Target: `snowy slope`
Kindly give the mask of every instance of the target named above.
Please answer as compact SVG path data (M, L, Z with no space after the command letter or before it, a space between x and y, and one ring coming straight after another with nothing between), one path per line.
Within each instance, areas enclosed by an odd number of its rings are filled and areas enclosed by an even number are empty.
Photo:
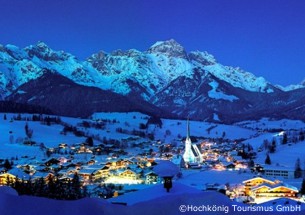
M35 45L31 45L22 49L12 45L0 46L0 86L4 91L4 95L8 95L13 90L32 79L36 79L42 75L45 69L55 71L67 77L77 83L88 86L98 86L105 85L107 82L91 65L86 62L82 62L76 59L76 57L68 53L61 51L55 51L51 49L43 42L39 42Z
M215 206L219 208L219 210L214 212L199 212L203 214L213 214L217 215L224 214L235 214L240 215L246 213L243 211L234 211L233 205L247 207L247 205L231 201L224 195L217 192L201 192L199 193L186 193L175 195L165 196L148 201L129 206L110 204L100 199L83 199L75 201L59 201L42 198L25 196L16 196L4 193L0 193L0 210L2 214L9 215L41 215L39 214L52 215L56 214L61 215L94 215L98 214L105 215L115 215L113 214L128 215L132 214L137 215L143 214L150 215L164 215L191 214L198 213L198 211L190 211L182 212L178 211L188 206L198 207L203 205L212 207ZM300 215L305 209L303 204L301 205L302 211L300 212L288 212L292 215ZM257 212L247 211L247 214L251 215L258 214L266 214L261 212ZM268 214L283 214L274 210L273 212L268 212ZM268 203L264 203L271 206L272 202Z
M277 148L275 153L270 153L271 165L274 166L282 166L289 169L294 170L296 161L299 158L301 162L302 168L305 161L304 158L305 150L304 152L305 145L305 141L301 142L291 145L292 144L282 145L281 145L279 140L278 143ZM256 162L263 164L264 164L266 157L266 151L264 151L259 153Z
M129 205L133 205L140 202L152 201L153 200L162 197L166 197L177 196L185 193L192 194L201 193L201 191L197 189L191 187L177 182L178 183L174 183L173 188L169 191L171 192L167 193L163 186L163 184L160 184L135 192L128 193L118 197L109 199L109 202L114 202L126 203L129 207Z
M294 129L298 129L305 128L305 124L303 121L297 120L291 120L287 119L275 120L267 118L262 118L262 119L255 121L245 121L237 123L235 124L242 127L254 129L259 130L281 129L285 130Z
M271 86L271 84L266 81L263 77L256 77L251 73L244 71L237 67L237 68L230 67L228 66L224 66L220 64L217 64L213 65L205 66L204 69L211 73L220 79L225 81L231 84L232 86L241 88L249 91L258 92L263 92L270 93L274 91Z
M298 89L303 88L305 87L305 78L301 83L297 84L289 85L284 87L279 85L275 86L277 87L284 91L290 91Z
M232 95L228 95L217 89L219 85L216 81L213 81L208 84L212 87L212 88L213 89L208 92L208 96L211 98L217 99L221 99L231 101L238 100L238 98L236 96Z
M88 86L96 86L103 89L108 89L121 94L128 94L134 91L140 91L139 94L147 100L157 92L161 90L165 87L172 81L181 76L192 77L194 68L199 67L234 86L248 90L258 92L272 92L268 82L238 68L227 67L217 63L214 57L208 53L196 51L187 53L185 49L178 43L172 39L167 41L160 41L151 46L147 51L143 52L133 49L125 51L118 50L110 53L101 52L94 54L85 61L80 61L74 56L63 51L55 51L50 48L43 42L39 42L35 45L31 45L22 49L12 45L0 46L0 85L5 95L9 94L11 90L28 81L41 76L44 68L59 72L61 74L80 84Z
M237 139L248 138L256 134L256 132L250 129L244 128L238 126L204 122L196 121L190 121L191 132L192 136L204 137L211 138L222 138L225 131L225 138L228 139L233 140ZM95 120L102 119L116 120L120 122L119 124L108 125L108 130L113 131L118 127L132 131L134 129L139 129L140 122L146 124L149 116L140 113L132 112L130 113L96 113L91 117ZM155 139L159 139L163 141L170 142L179 139L178 136L182 137L186 135L186 121L182 120L162 119L162 128L156 127L152 127L149 129L155 133ZM170 135L166 135L167 132Z

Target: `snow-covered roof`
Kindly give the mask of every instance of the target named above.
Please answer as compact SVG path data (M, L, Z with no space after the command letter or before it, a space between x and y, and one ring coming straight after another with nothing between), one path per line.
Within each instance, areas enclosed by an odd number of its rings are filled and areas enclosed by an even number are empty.
M44 172L35 172L35 175L34 173L33 178L42 178L40 177L44 178L48 176L48 175L52 173Z
M97 170L95 169L83 169L79 170L78 174L92 174Z
M284 183L274 184L262 183L264 184L261 184L252 188L251 190L255 191L255 190L265 187L269 189L269 191L273 192L272 191L282 187L283 188L289 189L293 191L298 192L298 189L295 187Z
M160 177L172 177L176 175L179 171L179 168L175 164L170 161L165 160L161 160L153 169L153 171L157 173Z
M272 184L274 184L274 182L270 180L260 177L256 177L243 181L243 183L247 183L247 182L259 179L266 181Z
M30 180L29 179L31 178L30 175L27 174L23 171L18 168L14 168L10 170L7 172L15 176L20 179Z
M173 196L175 195L189 193L189 194L194 193L199 193L203 191L201 191L192 187L178 183L173 183L173 186L169 193L167 193L162 184L155 185L151 187L142 190L136 191L138 192L127 193L121 196L115 198L111 198L109 201L113 203L119 202L121 203L125 203L128 205L132 205L137 203L151 200L164 196Z

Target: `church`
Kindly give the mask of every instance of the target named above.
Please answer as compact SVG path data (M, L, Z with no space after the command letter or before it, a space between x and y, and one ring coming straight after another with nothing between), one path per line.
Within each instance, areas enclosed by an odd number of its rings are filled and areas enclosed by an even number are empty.
M187 134L185 142L185 151L183 155L184 162L188 164L193 164L197 163L197 164L202 162L203 160L202 155L197 145L196 144L192 144L190 136L190 124L188 119L187 122Z

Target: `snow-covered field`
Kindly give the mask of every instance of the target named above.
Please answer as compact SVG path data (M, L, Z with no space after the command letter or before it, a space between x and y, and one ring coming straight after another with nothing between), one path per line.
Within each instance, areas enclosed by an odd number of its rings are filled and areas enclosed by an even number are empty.
M299 142L295 144L278 145L275 153L270 153L271 164L277 166L279 165L282 166L290 168L294 171L296 160L299 158L301 162L301 166L304 167L305 161L305 142L303 141L304 142ZM266 152L262 152L260 153L259 153L257 158L257 162L264 163L266 156Z
M207 171L202 171L200 172L193 170L189 171L185 171L183 177L180 179L178 181L189 186L195 187L202 190L205 189L205 185L208 184L214 184L216 183L220 185L223 185L227 183L232 184L242 184L242 180L243 181L253 177L255 175L248 172L246 173L239 173L236 171L217 171L213 170Z
M67 135L62 135L59 133L63 130L63 126L59 125L54 125L50 126L44 125L39 122L28 121L29 128L33 130L33 135L32 139L38 143L43 143L47 146L51 147L56 146L61 143L65 143L70 144L82 142L84 138L79 138L73 135L74 134L67 133ZM5 144L9 143L10 133L11 132L13 136L15 142L19 138L24 138L26 137L25 133L25 129L26 121L10 121L11 118L17 114L7 114L7 120L4 120L2 116L0 118L0 122L1 144L6 143ZM74 119L75 123L78 119ZM27 116L26 114L21 116Z
M125 215L158 215L197 214L238 214L236 215L247 214L251 215L258 214L280 214L299 215L303 214L305 209L304 204L300 204L301 211L282 213L284 212L278 212L276 206L279 205L284 206L286 202L278 200L279 204L273 205L275 201L264 203L264 206L268 207L272 207L273 211L266 212L240 211L237 208L249 208L249 205L244 204L232 201L224 195L214 191L204 192L197 192L183 193L185 186L174 184L176 191L170 194L156 186L142 191L142 194L149 196L158 195L154 198L146 198L140 199L138 203L127 206L109 203L101 199L87 199L89 198L73 201L61 201L35 197L23 196L16 196L14 192L8 190L0 188L0 208L1 214L10 215L42 215L40 214L49 215L72 215L118 215L116 214ZM216 211L208 211L207 207L216 207ZM288 205L298 205L292 199ZM200 205L203 210L202 206L206 206L204 211L198 211ZM133 199L127 199L131 201Z
M274 120L267 118L262 118L262 119L254 121L245 121L237 123L236 124L236 125L241 126L247 128L263 130L266 129L266 130L271 129L281 129L285 130L290 129L298 129L305 128L305 124L303 121L297 120L290 120L286 119L278 120Z

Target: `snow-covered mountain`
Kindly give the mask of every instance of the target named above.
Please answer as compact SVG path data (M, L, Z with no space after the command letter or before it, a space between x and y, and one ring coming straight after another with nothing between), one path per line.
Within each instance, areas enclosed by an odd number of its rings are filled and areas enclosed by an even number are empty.
M305 78L301 83L297 84L289 85L285 87L281 86L278 85L277 87L282 90L285 91L290 91L298 89L305 88Z
M42 42L21 49L12 45L0 46L0 86L2 91L2 95L8 95L12 90L25 83L42 75L42 69L46 68L59 73L82 85L99 87L105 90L110 90L125 95L138 90L135 85L146 90L140 94L147 100L157 92L161 90L165 87L172 81L181 76L190 77L193 75L193 69L198 67L203 70L202 76L207 72L229 83L234 86L251 91L260 92L273 92L272 85L262 78L258 78L253 75L238 68L224 66L216 62L215 58L206 52L200 52L198 51L187 53L183 47L172 39L164 42L157 42L146 51L142 52L133 49L125 51L117 50L108 54L102 51L89 57L86 61L80 61L74 56L63 51L54 51Z
M91 56L85 61L78 60L75 56L63 51L54 51L42 42L21 49L12 45L0 46L0 94L1 98L18 98L19 101L30 102L26 100L30 96L22 97L18 90L20 86L38 78L44 75L45 69L55 72L85 87L95 87L138 100L143 100L181 117L191 116L198 119L207 119L222 120L233 116L233 113L241 115L251 111L255 112L259 111L266 112L265 108L270 107L269 103L275 100L282 106L297 103L289 100L292 91L288 91L278 86L274 86L262 77L257 77L252 74L241 69L223 65L217 62L214 56L206 52L196 51L187 52L179 43L172 39L158 42L143 52L133 49L125 51L119 50L108 53L101 51ZM261 105L256 103L256 101L262 101ZM34 86L27 86L28 89Z

